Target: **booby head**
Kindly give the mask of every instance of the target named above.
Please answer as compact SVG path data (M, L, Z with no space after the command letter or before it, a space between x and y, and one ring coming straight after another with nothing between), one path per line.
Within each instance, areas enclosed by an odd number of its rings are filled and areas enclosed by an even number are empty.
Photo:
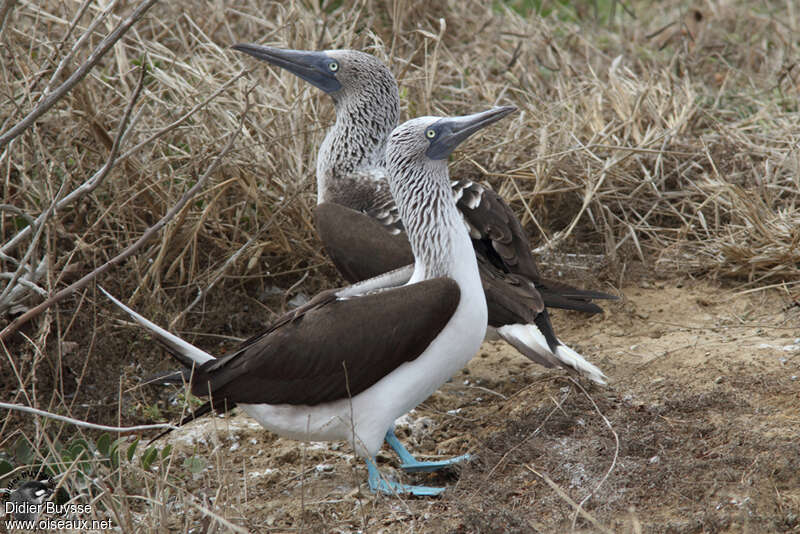
M450 117L433 117L429 116L412 119L399 126L391 133L387 147L387 163L399 164L402 168L402 160L410 161L412 158L420 161L424 159L445 162L454 149L474 133L506 116L517 109L512 106L501 106L485 111L469 115Z
M310 51L283 49L253 44L235 44L232 48L287 70L333 97L334 101L338 102L349 96L380 98L392 93L397 94L397 84L391 72L379 59L369 54L354 50ZM375 100L376 106L384 103L380 100Z
M466 266L474 257L472 245L454 201L447 168L447 158L457 146L474 133L515 111L515 107L505 106L470 115L451 117L421 117L407 121L393 130L388 139L386 150L386 170L390 189L405 227L415 259L415 273L411 280L439 276L449 276L456 265ZM477 282L477 268L473 260L471 269ZM460 244L464 257L454 250Z
M386 139L398 122L400 101L397 83L390 70L376 56L353 50L308 51L283 49L253 44L235 44L232 48L287 70L325 92L333 99L336 111L336 123L328 131L318 153L317 166L318 203L333 200L347 193L335 190L341 186L339 179L353 178L353 173L360 173L357 181L378 182L384 180L382 172L375 172L383 166Z

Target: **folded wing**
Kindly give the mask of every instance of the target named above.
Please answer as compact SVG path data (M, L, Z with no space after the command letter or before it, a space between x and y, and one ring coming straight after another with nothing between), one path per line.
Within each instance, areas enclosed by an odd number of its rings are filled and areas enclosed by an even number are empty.
M239 403L293 404L314 405L355 396L371 386L405 362L413 360L422 354L450 320L460 300L460 291L453 279L437 278L408 286L404 286L350 299L338 299L333 291L321 294L299 310L287 314L265 331L247 341L234 353L202 365L197 369L193 383L193 394L210 395L215 406Z

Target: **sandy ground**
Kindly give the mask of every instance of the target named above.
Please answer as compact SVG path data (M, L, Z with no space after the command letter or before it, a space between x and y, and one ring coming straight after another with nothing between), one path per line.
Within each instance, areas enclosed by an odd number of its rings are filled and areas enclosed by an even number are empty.
M386 474L413 483L448 486L442 498L422 499L376 496L368 492L364 465L354 460L347 444L304 444L275 437L241 414L197 422L170 438L181 455L196 454L212 459L208 468L188 481L195 493L212 497L229 520L252 531L364 532L596 532L800 532L800 305L774 290L740 295L701 283L668 281L624 287L625 301L605 305L606 314L589 318L574 313L556 313L553 321L561 338L603 368L611 380L608 387L598 387L531 364L502 342L486 342L471 364L402 422L399 433L412 451L425 458L471 453L475 459L455 473L407 476L398 471L391 451L384 446L381 466ZM584 514L576 516L574 503L583 503Z

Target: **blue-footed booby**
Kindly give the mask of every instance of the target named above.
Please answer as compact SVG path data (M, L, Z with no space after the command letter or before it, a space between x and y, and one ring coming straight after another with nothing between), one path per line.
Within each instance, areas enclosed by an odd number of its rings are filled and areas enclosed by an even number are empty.
M328 131L318 153L316 173L317 189L316 226L322 242L337 269L348 282L352 283L411 264L413 257L407 234L388 185L385 155L387 140L399 117L399 98L396 80L387 67L374 56L353 50L337 50L318 52L280 49L252 44L236 44L233 48L287 70L330 95L335 103L336 122ZM541 277L531 253L528 237L508 205L493 190L468 180L452 181L452 193L471 237L489 310L489 326L526 357L546 367L559 367L582 374L599 383L606 383L601 370L561 342L554 333L546 306L595 313L602 311L591 299L617 299L603 292L581 290Z
M194 395L211 398L198 413L238 406L266 428L284 437L309 441L350 440L356 453L367 461L369 487L383 493L439 494L444 488L405 485L383 478L374 459L384 439L398 452L404 469L429 472L464 458L434 462L419 462L404 448L392 431L394 420L419 404L468 362L479 348L487 329L487 308L472 242L453 199L446 160L455 147L473 133L511 113L515 107L500 107L459 118L424 117L405 122L388 136L385 152L386 181L409 239L414 261L411 277L398 285L396 272L342 289L324 291L248 340L232 353L218 359L155 325L104 291L107 297L148 329L184 367L191 368L191 390Z

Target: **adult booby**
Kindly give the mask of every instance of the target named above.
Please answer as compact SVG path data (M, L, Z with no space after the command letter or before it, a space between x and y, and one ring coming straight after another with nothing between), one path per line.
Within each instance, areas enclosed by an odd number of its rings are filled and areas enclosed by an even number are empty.
M233 48L285 69L330 95L335 103L336 120L320 147L316 168L317 188L316 227L325 248L338 270L347 281L353 283L410 264L413 258L402 222L387 183L384 155L388 136L399 118L399 100L397 83L389 69L372 55L350 50L315 52L281 49L251 44L236 44ZM471 181L460 180L452 182L452 190L459 210L469 230L477 258L489 311L489 324L499 335L531 360L548 367L559 367L578 372L599 383L605 383L605 376L598 368L558 340L553 330L546 306L595 313L602 311L591 299L614 299L618 297L600 292L582 290L541 278L530 250L528 237L508 205L492 190Z
M217 359L146 320L106 293L109 298L149 329L186 368L195 367L191 376L192 394L211 397L199 413L239 406L266 428L283 436L300 440L348 440L367 464L369 485L375 492L438 495L444 488L409 486L383 479L374 460L384 439L397 451L408 470L432 471L453 462L418 462L402 446L392 431L393 421L420 403L467 363L481 345L487 326L487 308L471 240L453 200L446 160L456 146L474 132L509 114L515 107L499 107L477 114L453 118L423 117L406 122L391 133L386 148L386 178L408 236L414 258L413 272L407 283L395 288L396 272L340 290L326 290L242 344L235 352Z

